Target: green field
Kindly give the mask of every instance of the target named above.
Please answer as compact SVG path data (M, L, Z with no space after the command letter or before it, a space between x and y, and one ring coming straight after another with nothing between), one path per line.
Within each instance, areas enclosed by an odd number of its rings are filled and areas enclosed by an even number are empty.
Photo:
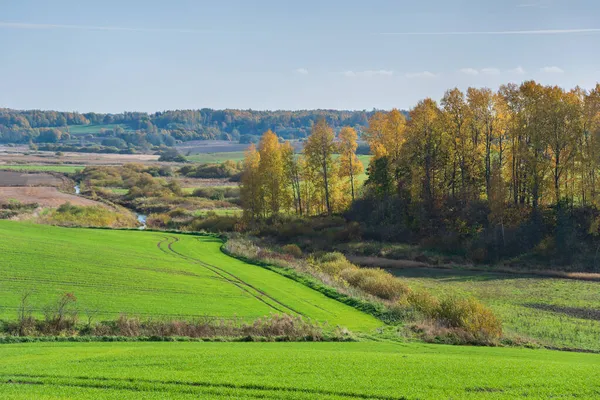
M241 216L243 211L241 208L217 208L213 209L206 209L196 210L195 215L199 216L203 216L208 214L209 213L213 213L219 216Z
M600 283L583 281L540 277L531 275L518 275L498 273L457 270L413 269L389 270L395 275L405 278L413 289L424 288L436 294L459 294L472 295L491 307L502 320L506 336L532 338L546 345L584 349L600 350L600 293Z
M250 320L273 313L300 314L308 318L328 323L332 326L341 325L355 331L369 331L381 325L378 320L269 270L248 264L223 254L220 250L221 240L207 236L179 235L155 232L121 231L64 228L7 221L0 221L0 307L0 318L15 320L20 296L25 290L34 289L33 304L39 315L44 306L55 301L62 293L73 292L78 300L78 308L98 310L100 317L116 318L121 312L142 317L161 316L176 318L209 316Z
M0 345L0 396L4 399L63 399L67 398L104 399L225 399L316 399L510 399L519 398L538 399L561 398L593 399L600 397L600 355L521 349L463 347L414 344L361 343L54 343Z
M77 165L31 165L28 164L24 165L0 165L0 170L30 171L54 172L67 173L75 173L80 171L85 168L85 166Z
M73 125L69 126L69 133L74 136L78 136L92 134L98 134L103 129L108 129L106 130L117 128L115 127L120 126L126 131L132 130L126 125L114 124L105 124L95 125Z
M243 160L245 153L241 151L237 152L224 152L208 153L204 153L187 156L186 157L189 161L202 164L209 163L221 163L229 160L237 162Z

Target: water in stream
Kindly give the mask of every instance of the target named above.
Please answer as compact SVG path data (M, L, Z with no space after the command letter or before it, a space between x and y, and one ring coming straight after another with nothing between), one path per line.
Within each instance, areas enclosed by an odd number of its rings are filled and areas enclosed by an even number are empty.
M146 222L147 216L143 214L136 213L136 215L138 222L142 225L138 228L141 230L146 229Z

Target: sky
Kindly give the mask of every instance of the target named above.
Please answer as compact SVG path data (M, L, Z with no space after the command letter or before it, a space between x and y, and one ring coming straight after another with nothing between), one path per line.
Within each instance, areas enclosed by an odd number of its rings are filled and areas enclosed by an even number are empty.
M224 108L287 110L324 108L358 110L410 108L426 96L439 100L448 88L486 87L495 88L504 83L530 80L570 88L577 86L592 88L600 79L600 1L594 0L294 0L159 0L76 0L0 0L0 107L88 112L159 111L171 109Z

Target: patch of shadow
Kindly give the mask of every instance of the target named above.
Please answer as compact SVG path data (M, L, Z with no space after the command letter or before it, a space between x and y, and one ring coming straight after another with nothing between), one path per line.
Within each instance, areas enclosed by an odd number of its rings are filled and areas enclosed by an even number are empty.
M43 382L33 381L19 380L15 380L9 379L6 381L2 383L8 384L27 385L43 385Z
M504 392L504 389L487 387L475 387L473 388L466 388L465 390L466 392L483 393L495 393Z
M600 321L600 309L595 309L579 307L573 307L554 305L550 304L536 303L528 303L523 306L539 310L546 311L563 314L572 317L596 321Z

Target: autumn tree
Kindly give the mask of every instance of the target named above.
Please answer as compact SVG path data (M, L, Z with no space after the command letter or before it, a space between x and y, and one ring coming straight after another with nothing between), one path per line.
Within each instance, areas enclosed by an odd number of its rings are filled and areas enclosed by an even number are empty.
M259 170L265 206L264 211L265 215L277 215L283 207L285 209L288 202L288 190L282 147L276 134L269 130L263 134L259 144L258 151L260 155Z
M339 176L343 179L348 179L350 184L352 201L355 201L355 195L356 177L364 171L364 166L357 156L356 151L358 147L357 141L358 137L355 129L348 127L343 127L339 134L339 145L340 161Z
M295 210L298 215L303 215L302 183L301 172L301 165L300 160L296 157L294 148L287 140L282 146L281 150L282 152L282 157L284 168L284 173L287 180L291 186Z
M334 161L334 154L336 150L335 137L333 130L324 119L320 119L314 126L311 133L306 142L304 150L308 168L317 173L319 180L320 187L322 190L323 198L327 214L331 215L333 211L331 194L336 181L336 175L337 165Z
M240 196L245 217L251 221L253 221L261 217L263 212L264 202L260 169L260 155L253 143L246 152L243 164L243 169L241 177L240 190Z

